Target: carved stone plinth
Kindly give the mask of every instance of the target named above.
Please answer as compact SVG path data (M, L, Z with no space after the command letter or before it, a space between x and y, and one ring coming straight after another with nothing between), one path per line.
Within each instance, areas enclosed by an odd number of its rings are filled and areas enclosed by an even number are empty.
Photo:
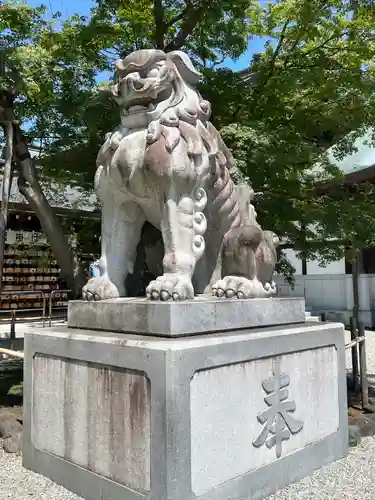
M173 339L68 328L45 329L25 337L24 466L48 477L88 500L194 500L258 500L347 453L348 443L344 333L342 324L304 324L208 334Z
M211 297L202 295L189 301L175 302L148 301L144 298L123 298L97 301L73 301L69 302L68 321L68 326L74 328L105 330L115 332L174 337L203 333L232 331L240 329L278 325L301 323L305 321L305 302L303 298L261 298L249 300L232 299Z

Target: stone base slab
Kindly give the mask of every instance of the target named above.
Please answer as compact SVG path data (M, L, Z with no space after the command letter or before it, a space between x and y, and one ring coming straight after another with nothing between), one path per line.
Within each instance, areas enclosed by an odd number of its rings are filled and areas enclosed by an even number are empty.
M305 322L305 302L303 298L276 298L240 299L220 299L209 296L200 296L191 301L173 302L150 301L142 298L124 298L90 302L81 300L69 302L68 311L68 326L72 328L79 328L172 337L211 332L217 332L256 327L301 323Z
M171 339L65 328L44 329L25 337L24 411L24 466L48 477L87 500L259 500L320 467L344 456L348 448L348 437L344 335L342 324L307 324Z

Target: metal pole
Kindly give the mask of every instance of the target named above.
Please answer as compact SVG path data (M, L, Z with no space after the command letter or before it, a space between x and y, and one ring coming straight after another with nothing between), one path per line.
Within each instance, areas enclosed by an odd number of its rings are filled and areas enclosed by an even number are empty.
M12 310L11 313L10 332L10 347L12 350L14 342L13 341L16 337L15 326L16 318L16 314L14 310Z
M13 309L11 312L11 316L10 333L10 338L13 339L16 337L15 332L15 318L16 320L15 312Z
M49 297L49 327L53 326L52 325L52 306L53 308L52 300L54 295L58 293L62 294L63 293L68 293L72 291L71 289L54 289L56 290L52 290Z
M352 367L353 387L353 391L357 394L359 391L359 386L358 382L359 372L358 359L357 346L357 342L351 347L352 361ZM351 340L356 342L357 338L357 326L355 318L351 316L350 321Z
M361 392L362 406L364 410L369 404L368 385L367 370L366 349L365 330L364 326L361 322L359 325L359 336L364 338L359 344L359 352L360 374Z
M355 249L355 256L352 265L352 275L353 297L353 316L358 326L359 322L359 259L360 251L357 249Z
M49 327L51 327L52 323L52 300L55 290L53 290L50 292L49 301Z
M45 323L46 309L46 298L44 292L42 292L43 307L42 314L42 324L43 328L45 327Z

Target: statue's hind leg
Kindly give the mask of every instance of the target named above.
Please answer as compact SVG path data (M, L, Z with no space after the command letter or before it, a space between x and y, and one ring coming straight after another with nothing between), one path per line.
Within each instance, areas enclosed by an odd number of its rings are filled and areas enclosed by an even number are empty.
M263 238L263 232L258 224L254 223L253 224L240 226L228 232L224 239L222 254L222 274L223 278L217 281L212 288L212 292L214 296L232 298L232 297L243 298L268 297L274 294L274 291L270 285L264 286L258 278L256 257L258 248Z
M276 259L276 255L270 255L264 244L265 234L257 222L255 210L251 202L253 190L246 184L236 186L236 191L241 219L241 224L230 229L226 234L223 240L221 256L221 278L216 281L212 287L212 295L219 297L234 297L241 298L268 297L275 294L276 290L272 283L264 281L265 276L272 273ZM265 253L269 261L269 265L264 261Z

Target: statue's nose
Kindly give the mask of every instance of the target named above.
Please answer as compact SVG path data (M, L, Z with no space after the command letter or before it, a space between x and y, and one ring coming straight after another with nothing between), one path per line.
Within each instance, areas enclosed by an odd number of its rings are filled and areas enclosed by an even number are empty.
M129 87L133 90L138 91L143 89L145 84L144 79L141 78L139 74L134 74L136 75L130 75L127 80L128 80Z
M137 80L133 80L132 84L134 89L137 90L142 90L144 86L144 82L142 80L136 79Z

